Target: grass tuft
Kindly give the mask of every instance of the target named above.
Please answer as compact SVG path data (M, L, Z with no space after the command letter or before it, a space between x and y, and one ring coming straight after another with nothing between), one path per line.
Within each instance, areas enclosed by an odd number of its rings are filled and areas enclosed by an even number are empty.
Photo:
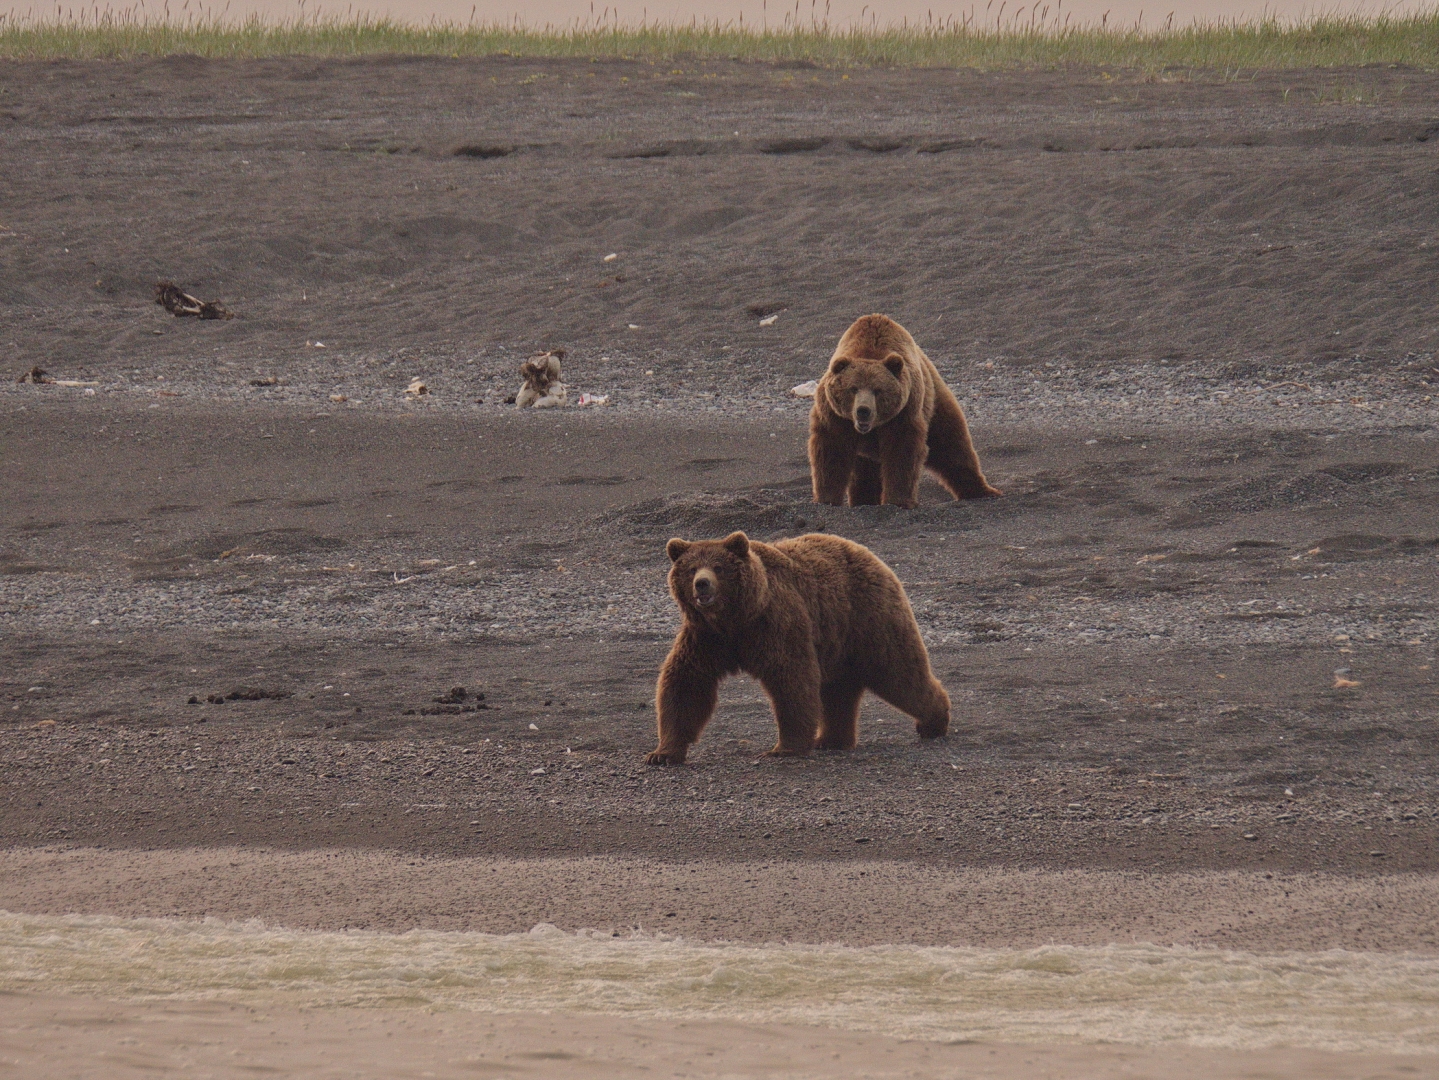
M178 22L137 9L84 11L51 19L0 17L0 57L17 60L108 59L178 55L224 58L294 56L356 57L376 54L599 58L620 58L655 61L721 59L812 64L823 67L940 67L990 69L1109 67L1134 70L1202 69L1227 71L1400 65L1429 70L1439 69L1439 10L1403 15L1322 14L1295 21L1273 19L1203 22L1177 27L1073 25L1055 8L1036 6L1030 17L985 23L975 16L916 26L840 28L788 19L779 29L756 29L735 23L643 26L580 24L565 28L443 23L419 25L367 17L300 16L280 21L203 16Z

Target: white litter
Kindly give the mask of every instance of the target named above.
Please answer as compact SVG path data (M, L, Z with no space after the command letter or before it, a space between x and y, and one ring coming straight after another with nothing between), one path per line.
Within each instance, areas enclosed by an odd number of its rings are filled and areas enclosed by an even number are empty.
M640 329L640 325L631 323L627 325L629 330L636 330Z
M420 396L429 394L429 389L425 383L419 378L415 378L411 382L404 393L411 395Z
M810 380L793 387L790 392L794 396L804 398L809 398L814 397L817 391L817 381Z
M607 406L610 401L610 395L600 395L584 393L579 396L577 404L581 407L590 406Z
M759 325L762 327L770 326L776 323L778 318L778 314L774 314L763 318L759 321Z
M618 257L617 253L611 253L603 257L602 261L606 263L616 261Z

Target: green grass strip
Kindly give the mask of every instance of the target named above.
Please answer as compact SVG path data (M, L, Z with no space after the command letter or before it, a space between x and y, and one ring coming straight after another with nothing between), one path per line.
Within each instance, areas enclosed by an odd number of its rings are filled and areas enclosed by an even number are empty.
M823 67L932 67L998 69L1102 67L1137 70L1200 69L1231 71L1400 65L1429 70L1439 69L1439 12L1371 17L1330 14L1290 23L1274 19L1202 23L1168 29L1066 26L1050 15L1043 23L1010 22L983 26L961 23L902 28L836 29L818 25L759 30L734 25L625 27L579 26L563 29L453 24L413 25L386 19L317 17L283 21L203 19L177 24L127 14L57 20L0 21L0 57L18 60L115 59L183 54L224 59L293 56L353 57L379 54L599 58L659 61L722 59L810 63Z

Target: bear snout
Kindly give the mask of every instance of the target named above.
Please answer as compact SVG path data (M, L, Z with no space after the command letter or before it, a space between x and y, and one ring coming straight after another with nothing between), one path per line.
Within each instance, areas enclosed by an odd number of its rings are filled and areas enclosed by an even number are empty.
M868 433L873 426L876 408L876 402L874 394L870 391L862 391L856 395L853 410L853 419L856 429L862 434Z
M718 593L716 576L712 570L705 568L696 572L692 585L696 603L702 606L707 606L715 601Z

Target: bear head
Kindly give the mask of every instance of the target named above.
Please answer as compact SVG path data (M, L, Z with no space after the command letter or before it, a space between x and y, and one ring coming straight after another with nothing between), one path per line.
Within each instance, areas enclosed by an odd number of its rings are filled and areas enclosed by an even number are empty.
M901 354L892 352L881 359L836 356L821 380L817 392L835 414L849 419L860 434L866 434L892 419L903 410L909 401L911 386L911 371Z
M748 622L760 612L768 601L768 579L763 565L745 533L737 531L721 540L687 541L676 537L667 543L667 553L673 564L669 574L669 587L672 595L686 616L700 620L716 628L740 626Z

